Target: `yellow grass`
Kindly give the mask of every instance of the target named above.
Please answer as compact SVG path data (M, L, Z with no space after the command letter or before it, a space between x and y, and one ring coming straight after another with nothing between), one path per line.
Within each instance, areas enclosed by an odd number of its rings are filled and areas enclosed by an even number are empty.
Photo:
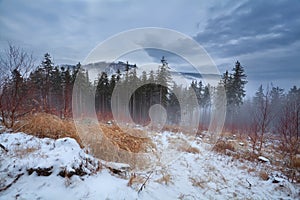
M115 125L99 124L98 122L94 123L81 123L75 127L74 120L63 120L56 116L44 113L37 113L35 114L28 115L20 120L12 129L16 132L23 132L42 138L46 137L55 139L69 137L74 138L81 146L89 148L94 155L100 159L108 161L129 163L132 167L143 166L147 165L147 159L144 154L146 154L148 149L153 149L155 146L144 131L132 128L124 127L119 127Z
M233 151L235 151L235 149L233 145L231 143L220 140L218 141L216 141L218 142L214 145L213 150L219 153L225 153L226 151L226 149Z
M264 171L260 171L259 173L259 177L263 180L265 181L269 180L269 176L267 172L263 170Z
M12 128L15 132L19 131L23 132L42 138L46 137L56 139L66 137L70 137L76 139L79 144L81 144L81 140L76 131L73 121L69 120L63 120L58 117L54 115L43 113L38 113L34 114L28 115L15 124L16 125Z

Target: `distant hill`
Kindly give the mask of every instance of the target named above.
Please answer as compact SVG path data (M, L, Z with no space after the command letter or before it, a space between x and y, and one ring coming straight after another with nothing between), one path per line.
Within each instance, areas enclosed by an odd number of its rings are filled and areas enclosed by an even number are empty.
M102 61L102 62L93 63L85 65L85 68L90 71L91 70L96 70L100 72L106 72L110 77L112 74L116 74L119 69L121 73L126 71L126 67L128 66L128 69L131 70L135 68L137 68L136 64L131 64L120 61L118 62L113 62L111 63Z

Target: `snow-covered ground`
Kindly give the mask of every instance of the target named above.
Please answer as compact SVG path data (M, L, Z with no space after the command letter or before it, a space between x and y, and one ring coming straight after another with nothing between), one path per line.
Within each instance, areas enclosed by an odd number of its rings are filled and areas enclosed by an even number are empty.
M13 199L93 199L97 200L102 199L295 199L300 198L300 190L299 185L290 183L280 172L269 170L271 162L252 162L235 160L228 156L217 154L211 151L209 144L203 143L200 139L196 140L182 134L167 132L151 134L158 151L162 152L166 149L173 149L177 151L177 159L170 162L164 162L163 156L160 163L154 168L143 171L132 171L124 177L114 174L107 168L102 166L127 166L97 160L80 147L74 139L66 138L55 140L46 138L41 139L22 133L6 133L0 134L0 142L8 151L0 147L0 199L6 200ZM176 146L176 141L180 143L185 142L199 151L190 152ZM262 180L258 175L261 170L267 171L270 176L269 180ZM149 176L142 191L138 191Z

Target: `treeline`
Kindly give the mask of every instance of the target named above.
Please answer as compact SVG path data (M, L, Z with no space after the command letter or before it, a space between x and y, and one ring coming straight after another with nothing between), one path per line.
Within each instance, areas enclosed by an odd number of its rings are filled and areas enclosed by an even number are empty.
M60 67L53 64L50 54L46 53L44 59L38 67L35 67L33 57L20 48L11 45L5 55L2 55L0 62L1 66L0 89L0 104L1 120L4 125L8 127L12 127L17 119L27 114L27 113L42 112L54 114L62 118L68 118L72 117L72 90L76 77L84 77L88 87L92 86L91 85L88 80L87 73L81 69L80 62L75 66Z
M247 82L247 77L241 64L237 61L230 72L226 71L221 77L219 84L214 87L199 81L192 81L188 87L184 87L173 82L166 59L162 57L161 62L156 71L144 72L139 77L135 68L131 69L127 66L125 72L118 72L110 77L103 71L92 84L88 72L82 69L80 62L74 66L67 66L63 67L55 66L49 54L45 54L44 58L40 65L35 67L32 56L21 49L10 46L5 56L1 56L0 63L0 102L1 122L7 127L13 127L17 119L29 113L44 112L54 114L62 118L71 118L74 111L74 106L72 112L72 101L83 117L88 117L90 113L96 111L99 120L111 120L115 118L112 114L113 108L119 119L126 121L131 117L135 123L146 125L153 119L163 124L162 118L163 112L159 111L151 120L148 112L152 105L159 104L163 107L167 114L167 124L183 124L187 127L199 119L198 131L206 130L211 122L217 122L211 119L211 110L223 112L218 106L218 101L223 102L226 94L226 118L223 130L248 137L252 143L252 151L257 155L265 146L266 136L272 135L280 139L280 149L292 161L296 155L300 153L300 88L294 86L287 91L275 85L260 86L254 96L245 100L245 86ZM88 102L86 97L93 98L96 103L90 111L82 109ZM129 110L129 117L125 112Z
M261 147L265 133L270 132L282 133L287 141L293 142L298 141L300 130L300 89L295 86L286 92L280 87L271 86L266 88L260 87L254 97L245 100L245 87L247 83L245 71L241 64L237 61L231 71L226 71L222 76L218 86L213 87L200 81L192 81L188 87L184 87L173 82L168 64L164 56L156 71L143 72L141 76L137 75L136 69L126 68L125 72L119 71L109 77L105 72L100 73L94 82L90 81L88 72L83 70L80 63L74 66L67 66L63 67L55 66L49 54L45 54L44 59L38 67L34 66L33 58L21 49L10 46L5 57L1 56L0 97L0 107L2 122L8 127L12 127L17 118L25 115L30 112L44 112L54 114L62 118L72 118L72 98L76 106L86 103L84 97L91 96L95 101L95 109L99 120L112 120L112 103L118 116L126 121L127 115L122 116L125 112L123 105L127 106L131 117L136 123L145 124L150 122L149 110L152 105L159 104L163 106L167 113L167 124L177 124L188 118L187 124L198 117L200 118L199 128L206 130L210 122L210 114L217 99L223 97L222 89L225 93L227 101L226 119L224 129L228 131L243 134L247 134ZM73 95L73 88L76 80L80 89L78 94ZM82 110L83 117L90 115ZM115 91L114 100L112 96Z
M95 107L99 120L108 120L112 119L112 94L116 85L118 85L118 93L116 96L116 101L121 102L129 98L128 106L131 116L136 123L145 124L150 123L149 110L152 105L158 104L162 105L168 114L167 119L168 123L176 124L180 122L182 113L193 118L195 108L198 108L198 103L203 110L208 110L211 104L209 91L210 85L203 86L202 82L194 82L188 87L177 86L172 80L167 61L163 57L161 63L158 67L157 71L143 72L140 78L137 74L135 69L130 70L128 66L123 74L119 71L110 77L103 71L94 82L90 82L89 76L88 72L83 69L79 63L75 66L67 66L63 67L55 66L49 54L45 54L43 60L39 66L35 67L32 56L17 47L10 46L5 57L1 56L1 69L2 69L0 85L0 107L2 122L8 127L12 127L16 119L25 115L30 112L44 112L54 114L62 118L67 118L72 117L72 97L75 104L81 105L85 103L85 96L92 96L94 91ZM76 80L80 88L79 93L73 96L73 88ZM117 111L120 116L123 112L121 107L117 104ZM88 116L90 113L82 113L83 116ZM178 102L195 102L182 104ZM137 89L128 93L132 88Z
M129 99L129 108L131 116L135 122L143 124L148 123L150 119L148 113L150 107L155 104L161 104L169 113L169 121L176 124L180 119L180 106L177 97L167 88L171 87L172 81L167 61L163 58L157 71L152 71L148 74L144 71L141 77L138 77L135 69L131 70L127 67L124 73L118 72L110 77L103 71L94 82L90 82L89 76L88 72L83 69L79 63L75 66L69 66L63 67L55 66L50 55L46 53L43 60L39 66L35 67L32 56L21 49L14 46L10 46L5 56L1 56L0 107L2 122L6 127L12 127L17 119L29 113L42 112L54 114L62 118L67 118L72 117L72 98L76 105L85 104L85 96L91 96L94 91L95 107L99 120L112 120L112 115L111 111L112 94L116 85L119 85L118 101L122 101L126 98ZM73 96L73 88L76 80L80 88L79 93ZM186 89L174 84L173 88L184 94ZM140 85L137 89L128 95L123 92ZM82 113L83 116L88 116L90 113ZM205 99L209 98L207 91ZM122 116L122 110L118 111Z

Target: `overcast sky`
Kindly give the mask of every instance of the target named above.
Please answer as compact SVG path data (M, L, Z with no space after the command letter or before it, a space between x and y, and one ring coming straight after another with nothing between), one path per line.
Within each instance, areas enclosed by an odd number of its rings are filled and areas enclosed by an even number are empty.
M261 84L271 83L287 89L295 85L300 86L300 1L239 1L201 1L197 0L191 1L161 1L151 0L147 1L133 0L113 0L87 1L81 0L67 1L41 1L29 0L25 1L7 0L0 0L0 46L2 50L8 46L8 41L32 52L37 60L41 61L44 53L49 52L52 56L56 64L73 64L83 61L90 51L99 43L117 33L135 28L150 27L160 27L173 29L193 37L198 43L204 47L215 62L222 73L227 69L231 70L236 60L239 60L244 67L249 81L247 88L250 94ZM149 56L153 56L150 51Z

